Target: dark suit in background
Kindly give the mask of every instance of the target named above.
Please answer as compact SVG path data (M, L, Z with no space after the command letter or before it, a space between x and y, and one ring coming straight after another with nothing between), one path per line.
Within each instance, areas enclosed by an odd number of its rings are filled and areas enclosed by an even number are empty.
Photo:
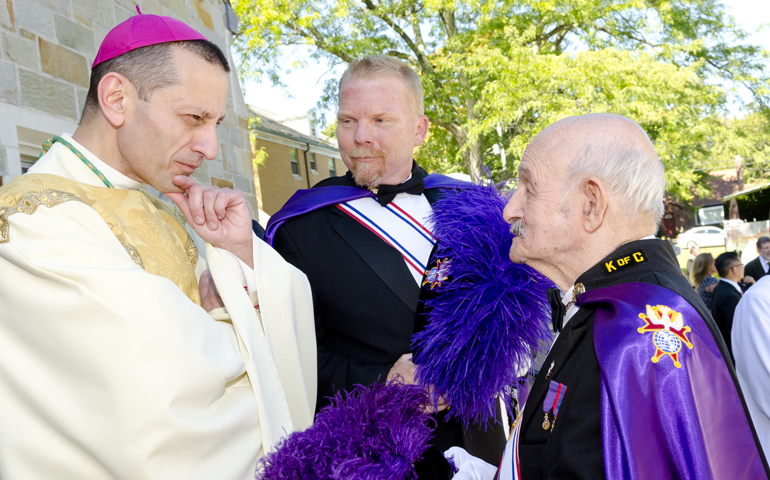
M711 308L715 322L724 339L731 357L733 358L731 339L731 334L734 312L736 307L742 296L734 286L724 281L720 280L712 294L712 304Z
M761 263L760 257L757 257L746 264L744 271L746 276L751 276L754 280L758 281L762 277L767 274L764 269Z

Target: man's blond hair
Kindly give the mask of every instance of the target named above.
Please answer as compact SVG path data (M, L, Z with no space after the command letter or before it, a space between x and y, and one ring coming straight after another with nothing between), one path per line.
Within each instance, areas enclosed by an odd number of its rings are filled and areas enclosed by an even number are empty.
M351 62L339 81L338 98L346 82L350 80L377 80L385 78L396 78L401 80L407 88L409 95L409 102L414 113L419 116L424 114L423 91L420 78L408 64L394 57L383 55L375 55Z

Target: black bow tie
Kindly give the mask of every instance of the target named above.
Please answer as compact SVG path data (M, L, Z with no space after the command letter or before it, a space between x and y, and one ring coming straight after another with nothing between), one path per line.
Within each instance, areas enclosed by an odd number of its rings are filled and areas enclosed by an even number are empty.
M557 288L548 288L547 293L548 301L551 307L552 324L553 332L555 333L560 331L566 310L564 305L562 302L562 296L560 290Z
M425 183L418 165L413 161L411 176L407 181L397 185L381 185L370 189L375 193L377 200L383 207L389 204L395 197L398 193L406 193L414 195L419 195L423 193L425 189ZM345 174L352 180L352 173L349 171Z
M419 174L419 172L413 172L412 177L405 182L398 185L380 185L376 190L377 200L383 207L390 203L398 193L406 193L414 195L419 195L423 193L425 189L425 184L423 179Z

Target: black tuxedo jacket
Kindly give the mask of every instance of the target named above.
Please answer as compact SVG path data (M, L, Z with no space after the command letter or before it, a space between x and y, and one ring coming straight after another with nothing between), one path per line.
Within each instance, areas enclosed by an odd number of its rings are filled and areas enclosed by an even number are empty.
M289 220L276 231L273 247L288 261L306 274L312 289L318 352L318 410L329 403L326 398L338 390L347 390L358 384L368 385L385 378L391 367L400 356L409 352L420 291L401 254L335 206L320 209ZM318 184L315 188L322 188L327 185L342 185L351 186L347 177L334 177ZM438 189L425 190L426 198L432 203L437 199Z
M733 322L733 318L736 307L742 296L742 294L736 290L734 286L720 280L716 286L712 294L712 309L713 317L720 332L726 344L732 359L731 331Z
M760 261L760 257L758 257L753 260L747 263L745 267L744 272L746 276L750 276L757 281L767 273L764 270Z
M605 479L601 429L600 371L594 348L593 331L595 309L580 308L564 327L543 364L528 397L523 415L519 446L522 479ZM681 295L698 311L714 335L725 357L728 353L705 305L683 275L669 243L658 239L634 241L623 246L580 276L576 281L583 284L586 291L629 282L638 282L663 286ZM553 430L544 428L545 413L542 406L551 380L568 386L556 421L551 414L549 421L554 421ZM608 272L605 264L611 260L629 256L641 251L648 261ZM728 367L735 379L732 363L728 361Z
M407 267L400 253L335 206L330 206L291 219L277 229L274 239L274 248L288 261L306 274L312 289L318 354L318 381L317 410L328 404L327 398L339 390L348 390L356 384L366 385L385 380L390 369L400 356L410 352L411 337L415 332L415 319L421 291ZM445 411L437 415L438 423L432 444L441 451L454 445L463 446L472 453L496 464L501 457L505 442L501 424L484 432L471 428L468 432L456 421L444 422ZM348 176L330 178L319 183L313 188L322 188L329 185L356 186ZM426 189L424 195L432 205L438 198L440 189ZM420 168L420 173L424 178L428 174Z

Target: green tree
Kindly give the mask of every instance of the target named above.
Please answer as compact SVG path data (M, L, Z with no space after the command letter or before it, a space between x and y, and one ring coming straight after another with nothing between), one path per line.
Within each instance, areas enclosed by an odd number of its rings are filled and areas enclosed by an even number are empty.
M709 170L714 170L722 168L729 168L735 165L735 157L740 156L742 161L745 183L757 182L766 183L770 180L770 118L763 112L754 112L742 118L725 121L725 127L715 139L715 146L711 160L703 167Z
M280 84L280 72L275 61L285 45L307 45L315 59L339 63L374 54L389 54L408 61L422 77L426 98L426 112L433 126L428 141L418 154L418 162L434 170L478 172L480 163L490 166L496 180L512 176L526 144L541 128L564 116L581 113L611 111L631 116L647 130L667 167L669 191L686 200L700 177L691 170L707 156L711 140L724 125L717 119L728 97L719 82L727 81L747 87L755 96L757 109L765 107L767 88L762 52L758 47L744 44L745 36L716 0L506 0L486 2L472 0L237 0L234 4L242 22L243 32L235 39L242 58L241 73L265 75ZM334 86L328 84L326 102L333 102ZM506 166L494 151L506 151Z

